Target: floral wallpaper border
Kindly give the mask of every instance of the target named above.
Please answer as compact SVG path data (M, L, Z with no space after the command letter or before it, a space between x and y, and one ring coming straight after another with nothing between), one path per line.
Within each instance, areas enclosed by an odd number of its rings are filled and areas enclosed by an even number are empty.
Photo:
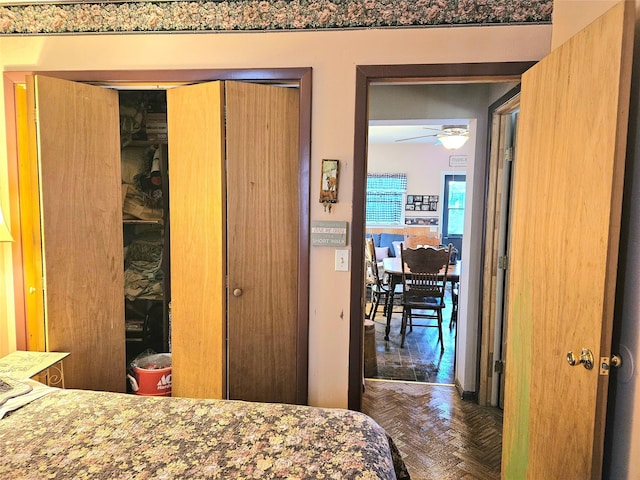
M29 3L17 2L0 6L0 35L43 35L73 33L177 32L283 31L367 28L429 27L439 26L550 23L554 0L279 0L271 1L249 0L223 1L217 0L183 1L68 1L40 2L36 1Z

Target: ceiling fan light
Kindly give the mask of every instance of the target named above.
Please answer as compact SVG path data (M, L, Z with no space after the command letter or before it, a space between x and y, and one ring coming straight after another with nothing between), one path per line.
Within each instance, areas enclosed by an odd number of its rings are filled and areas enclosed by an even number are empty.
M468 135L443 135L438 137L444 148L451 150L459 149L466 143L468 139Z
M465 144L468 139L468 129L463 126L445 126L437 137L445 149L453 150L461 148Z

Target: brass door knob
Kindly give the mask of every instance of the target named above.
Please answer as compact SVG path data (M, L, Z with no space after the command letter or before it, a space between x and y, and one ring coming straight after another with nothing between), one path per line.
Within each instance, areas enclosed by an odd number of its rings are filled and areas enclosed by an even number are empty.
M592 353L588 348L583 348L581 352L579 358L571 351L567 353L567 362L572 366L576 366L582 364L585 369L591 370L594 365L594 358Z
M233 294L235 297L239 297L242 296L243 292L241 289L237 288L233 290Z

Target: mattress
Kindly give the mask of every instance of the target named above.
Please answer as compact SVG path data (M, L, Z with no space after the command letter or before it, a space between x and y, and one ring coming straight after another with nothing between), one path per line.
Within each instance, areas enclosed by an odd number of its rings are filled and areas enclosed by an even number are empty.
M124 479L275 478L302 479L408 479L409 475L392 441L381 427L368 416L354 411L293 405L221 400L201 400L165 397L148 397L105 392L53 389L6 414L0 421L0 479L74 478Z

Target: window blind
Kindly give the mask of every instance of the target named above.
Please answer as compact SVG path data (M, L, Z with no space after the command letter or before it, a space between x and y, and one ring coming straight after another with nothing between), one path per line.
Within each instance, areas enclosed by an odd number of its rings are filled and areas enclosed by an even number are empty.
M366 208L366 224L402 224L402 216L404 199L407 183L406 174L400 173L368 174L367 179Z

